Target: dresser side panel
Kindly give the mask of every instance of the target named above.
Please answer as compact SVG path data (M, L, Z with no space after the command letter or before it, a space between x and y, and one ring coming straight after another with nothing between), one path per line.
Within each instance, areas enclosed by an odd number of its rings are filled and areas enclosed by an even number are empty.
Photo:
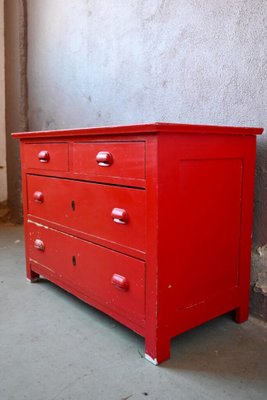
M159 135L159 250L158 254L159 272L159 325L172 336L226 312L239 308L248 290L250 253L255 147L255 138L251 136L237 137L218 136L170 135Z

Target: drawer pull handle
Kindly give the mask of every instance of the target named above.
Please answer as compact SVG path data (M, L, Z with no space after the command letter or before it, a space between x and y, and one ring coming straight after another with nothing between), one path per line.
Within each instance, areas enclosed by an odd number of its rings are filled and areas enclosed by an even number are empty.
M44 196L42 192L38 191L35 191L33 197L34 197L34 201L37 203L43 203L44 201Z
M45 246L43 241L39 239L36 239L34 242L34 246L37 250L42 251L46 250L45 249Z
M116 288L124 291L128 291L129 289L129 284L127 278L118 274L114 273L112 277L111 282Z
M114 208L111 213L111 216L114 222L120 224L127 224L129 219L126 210L118 208Z
M45 150L43 150L39 152L38 156L39 160L41 163L45 163L49 162L50 158L49 152Z
M104 151L100 151L96 156L96 160L99 166L106 167L111 166L113 162L113 158L111 153Z

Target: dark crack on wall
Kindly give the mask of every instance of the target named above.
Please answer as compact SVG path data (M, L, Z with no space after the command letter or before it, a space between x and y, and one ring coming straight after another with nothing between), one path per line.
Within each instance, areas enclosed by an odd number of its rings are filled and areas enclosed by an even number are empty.
M11 211L11 218L14 223L22 223L23 219L21 192L20 152L19 146L19 142L12 139L11 132L28 131L28 96L27 71L27 0L10 0L4 3L5 27L5 69L6 91L6 133L7 155L7 173L8 195L8 206Z

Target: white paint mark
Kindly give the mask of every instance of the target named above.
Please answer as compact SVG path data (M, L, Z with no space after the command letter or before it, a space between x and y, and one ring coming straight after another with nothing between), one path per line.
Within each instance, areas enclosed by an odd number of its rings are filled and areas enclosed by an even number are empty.
M154 365L158 365L158 362L156 358L153 359L152 357L145 353L145 359L150 362Z
M50 229L48 227L42 224L36 222L29 219L28 218L28 222L34 224L39 227L45 228L46 229Z

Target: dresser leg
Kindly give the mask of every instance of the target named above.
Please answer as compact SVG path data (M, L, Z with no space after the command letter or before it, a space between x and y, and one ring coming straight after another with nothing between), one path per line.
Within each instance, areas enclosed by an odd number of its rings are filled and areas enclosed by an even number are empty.
M240 323L244 322L248 320L249 312L249 308L248 304L244 305L243 307L243 305L236 309L235 312L235 317L234 317L236 322L239 323Z
M161 339L157 337L146 337L145 340L145 359L149 361L155 365L157 365L164 361L168 360L170 357L170 338L165 337Z
M39 274L33 271L29 268L27 268L26 275L27 280L32 283L35 282L37 282L39 279Z

